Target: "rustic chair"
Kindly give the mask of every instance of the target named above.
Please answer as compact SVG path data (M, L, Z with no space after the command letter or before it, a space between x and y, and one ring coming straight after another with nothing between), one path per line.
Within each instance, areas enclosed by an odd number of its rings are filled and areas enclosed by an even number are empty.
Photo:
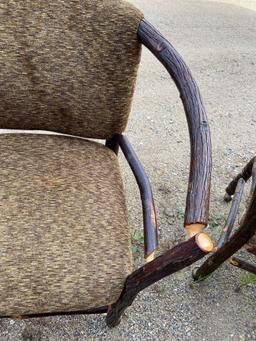
M0 229L1 261L0 292L0 313L2 317L23 318L61 314L106 313L108 326L114 326L118 323L125 308L130 305L139 292L158 280L191 264L206 255L213 247L212 240L201 231L207 224L208 217L211 165L211 150L210 135L205 111L198 88L189 70L171 44L144 19L142 13L127 2L119 0L83 0L48 1L30 0L23 2L16 0L0 4L0 63L1 67L0 86L1 101L0 108L0 129L40 130L49 132L44 134L15 132L0 134L1 184L0 194L1 202ZM149 182L141 165L123 132L126 126L131 105L142 44L152 51L169 72L180 93L187 117L191 143L191 166L185 216L185 226L189 239L160 256L156 256L158 244L156 219L153 198ZM119 146L123 152L134 174L141 192L144 220L145 250L146 264L133 272L130 234L123 186L117 156ZM106 140L106 145L92 141L87 138Z
M228 260L230 264L254 274L256 274L256 265L250 262L244 260L239 257L233 255L243 247L248 252L256 256L256 156L249 161L244 168L230 183L226 189L226 193L223 199L227 202L232 201L231 208L220 238L214 253L198 268L193 271L193 275L194 279L199 281L204 279L212 273L226 261ZM232 234L242 197L245 185L251 177L251 185L249 193L246 199L246 208L238 224L236 231Z

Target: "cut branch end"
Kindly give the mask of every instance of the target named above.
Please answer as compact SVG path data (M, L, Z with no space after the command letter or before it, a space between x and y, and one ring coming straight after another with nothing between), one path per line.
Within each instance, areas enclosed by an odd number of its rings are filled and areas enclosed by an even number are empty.
M196 224L186 225L185 228L189 238L191 238L199 233L201 233L205 227L207 225L203 224L198 224L200 223Z
M156 258L156 255L157 253L155 249L150 255L146 256L145 257L146 262L148 263L152 261Z
M229 261L229 263L237 267L239 266L239 263L235 260L232 258L230 258Z
M207 253L215 251L214 250L214 244L211 238L205 233L201 232L202 233L197 234L195 238L196 238L196 242L199 248L203 251Z

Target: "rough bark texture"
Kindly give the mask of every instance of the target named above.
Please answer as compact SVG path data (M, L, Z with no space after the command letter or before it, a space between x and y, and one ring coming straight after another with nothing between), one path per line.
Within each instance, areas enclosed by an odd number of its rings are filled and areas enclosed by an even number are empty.
M160 61L165 67L174 81L180 93L180 96L183 103L186 114L189 129L191 146L191 164L185 216L185 225L200 223L207 225L208 219L211 172L211 144L209 126L201 96L198 88L192 76L190 71L179 54L169 42L149 23L144 18L140 24L138 31L138 36L140 40Z

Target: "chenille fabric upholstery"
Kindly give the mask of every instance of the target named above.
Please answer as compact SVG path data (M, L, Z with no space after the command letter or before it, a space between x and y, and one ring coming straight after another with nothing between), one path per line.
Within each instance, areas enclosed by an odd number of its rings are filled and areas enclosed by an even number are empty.
M35 129L50 130L63 133L86 137L106 139L116 133L120 133L125 129L130 110L140 56L141 47L137 38L137 30L143 14L126 1L120 0L10 0L1 0L0 5L0 92L1 96L0 115L0 128L9 129Z
M2 134L0 138L0 250L1 257L0 268L0 316L12 316L37 313L76 311L94 307L109 305L117 300L122 290L126 277L132 272L131 241L122 182L117 157L110 149L98 143L78 138L52 135L18 134Z

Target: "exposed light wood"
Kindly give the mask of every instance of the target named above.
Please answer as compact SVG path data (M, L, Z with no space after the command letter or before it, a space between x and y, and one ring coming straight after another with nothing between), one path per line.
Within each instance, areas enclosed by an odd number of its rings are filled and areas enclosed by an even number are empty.
M147 258L146 256L146 262L148 263L152 261L156 258L157 252L156 251L152 252Z
M193 224L185 226L186 231L189 238L190 238L201 232L202 232L205 227L205 224Z
M212 252L214 249L214 244L211 238L205 233L198 233L195 237L197 245L198 245L200 249L206 253Z

